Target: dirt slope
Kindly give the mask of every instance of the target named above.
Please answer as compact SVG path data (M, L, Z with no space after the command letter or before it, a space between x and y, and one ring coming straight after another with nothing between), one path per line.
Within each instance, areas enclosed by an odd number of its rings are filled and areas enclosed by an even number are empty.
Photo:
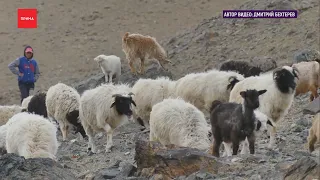
M23 50L23 45L29 44L35 48L35 57L39 62L41 77L36 85L37 90L45 90L52 85L60 81L67 83L82 80L90 75L100 71L97 66L92 62L94 57L100 54L114 54L124 59L124 54L121 49L121 37L126 31L152 35L160 40L166 37L171 37L179 30L189 28L199 23L202 19L212 17L213 15L221 13L223 9L229 9L245 0L183 0L133 0L120 1L118 0L93 0L89 1L83 0L72 0L68 1L60 0L51 1L37 0L20 1L16 0L4 0L0 2L0 58L0 84L2 88L0 96L0 105L19 103L19 94L16 77L8 70L7 65L13 60L21 55ZM39 9L38 18L38 29L17 29L16 18L17 8L23 8L25 7L35 7ZM126 60L123 59L123 71L128 71L127 67Z

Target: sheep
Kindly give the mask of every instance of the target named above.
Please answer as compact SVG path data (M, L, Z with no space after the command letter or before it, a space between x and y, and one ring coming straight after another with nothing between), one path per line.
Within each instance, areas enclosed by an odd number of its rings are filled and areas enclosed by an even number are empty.
M264 114L257 110L254 110L254 114L256 119L255 124L255 128L254 132L256 137L259 136L263 135L262 134L267 132L268 126L273 126L272 121ZM225 150L222 156L231 156L232 154L232 144L223 142L223 143ZM249 150L249 145L248 138L245 139L245 140L241 142L242 146L242 149L240 154L248 154Z
M295 96L306 93L311 90L310 101L312 101L319 96L317 92L317 91L320 86L320 66L318 62L314 61L311 61L307 62L302 62L295 64L294 64L291 66L299 70L299 80L297 84Z
M24 108L18 105L13 105L1 106L0 104L0 126L1 126L7 123L8 120L14 115L23 111L24 111Z
M5 123L4 125L0 126L0 154L5 154L6 152L6 139L7 127Z
M120 58L114 55L109 55L109 56L101 54L101 55L98 56L94 58L94 61L98 64L102 71L105 76L105 82L108 83L112 82L113 77L115 76L115 83L118 83L121 73L121 62Z
M235 71L241 74L245 77L256 76L260 75L261 72L262 74L262 70L258 67L253 66L248 63L249 62L244 61L240 61L228 60L230 61L225 61L220 67L220 71Z
M258 90L267 89L267 92L263 96L259 97L260 103L259 111L260 111L270 118L273 122L273 127L268 129L270 133L270 139L269 143L268 148L272 149L275 143L276 123L278 123L287 113L292 104L295 92L296 85L299 78L297 74L299 73L297 69L287 66L283 66L275 69L271 72L265 73L259 76L255 76L249 77L237 83L231 91L230 96L229 102L243 103L240 94L239 96L240 91L244 91L247 89L256 89Z
M206 114L208 114L211 103L214 100L219 100L223 102L228 102L230 92L235 84L244 79L243 75L235 72L229 71L228 72L216 70L217 69L213 69L207 72L195 73L188 74L181 78L176 81L175 93L175 97L180 97L194 105L200 110Z
M26 112L22 112L15 115L11 118L6 125L7 126L6 139L6 145L7 153L14 153L20 156L24 156L26 159L31 158L50 158L57 161L55 156L58 148L58 144L56 134L57 129L52 123L48 121L42 116L35 114L31 114Z
M157 141L164 145L174 144L178 146L194 148L205 151L210 149L210 141L208 135L209 130L210 132L210 127L206 121L204 114L193 105L179 97L177 98L168 98L158 103L153 106L150 115L150 132L149 141Z
M137 106L133 108L134 112L133 117L139 121L140 119L142 120L141 125L145 126L148 130L149 126L150 112L151 112L152 106L166 98L173 96L175 85L175 81L170 80L168 77L159 77L155 79L140 79L136 81L132 88L133 95L134 93L133 99L137 104L136 103ZM135 117L138 116L138 118Z
M73 125L69 122L74 122L78 121L78 117L73 115L79 111L80 94L79 96L79 94L75 89L65 84L61 83L57 83L56 85L50 87L47 92L46 97L45 103L47 107L47 114L50 119L52 119L56 120L59 124L62 133L63 139L63 141L66 141L68 129L68 128Z
M88 145L88 152L97 153L96 148L93 137L96 132L106 132L107 136L107 144L105 150L107 152L111 152L111 148L113 147L113 140L112 140L114 129L125 123L132 118L132 113L131 104L136 105L132 97L131 87L126 84L119 84L115 85L111 83L107 83L109 84L104 84L92 89L84 91L80 99L79 116L81 122L88 137L89 142Z
M46 118L48 117L47 113L46 100L46 92L42 92L35 94L30 100L30 101L27 107L27 112L33 113L36 114L41 115Z
M141 35L142 34L129 34L129 32L126 32L122 38L122 50L125 54L132 73L136 75L136 71L133 64L136 59L140 57L140 70L137 72L140 74L144 74L145 72L144 67L144 63L146 58L153 58L157 60L159 66L158 71L161 67L166 70L163 65L169 63L174 64L169 60L167 58L167 53L154 37Z
M313 119L312 126L309 130L309 134L307 140L308 138L308 144L309 152L311 153L315 150L315 146L313 145L318 144L320 144L320 113L317 113L314 117Z
M232 145L233 149L232 155L237 155L238 150L240 142L248 138L249 144L250 154L254 154L255 150L255 132L254 134L255 127L255 123L256 119L253 111L259 107L259 96L267 92L267 90L262 90L258 91L254 89L250 90L242 91L239 93L243 99L244 102L242 104L238 103L222 102L218 100L213 100L210 110L210 119L214 141L213 143L212 154L214 156L219 157L219 151L221 143L224 142Z
M27 108L30 101L33 96L34 95L31 95L23 99L22 104L21 102L21 107L25 108L26 109Z

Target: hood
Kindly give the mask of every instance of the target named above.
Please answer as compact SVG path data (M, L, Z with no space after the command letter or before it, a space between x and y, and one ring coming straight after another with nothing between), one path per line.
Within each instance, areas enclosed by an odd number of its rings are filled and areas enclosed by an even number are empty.
M28 45L28 46L25 47L23 53L24 57L26 57L25 51L27 48L31 48L34 49L32 47ZM33 53L30 59L32 59L34 54L35 53Z

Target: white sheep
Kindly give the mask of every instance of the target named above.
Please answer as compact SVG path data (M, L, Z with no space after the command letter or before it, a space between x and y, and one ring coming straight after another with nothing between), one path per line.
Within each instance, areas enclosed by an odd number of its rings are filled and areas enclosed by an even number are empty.
M87 90L82 94L80 101L79 116L82 124L85 131L88 136L89 143L88 144L88 151L97 152L93 137L96 132L106 132L107 138L106 152L110 152L113 145L112 135L113 136L114 129L127 122L131 118L132 114L131 103L135 105L135 103L132 99L131 87L126 84L121 84L115 85L111 83L107 83L99 86L93 89Z
M210 141L208 135L210 128L209 124L206 121L204 114L193 105L187 102L180 98L168 98L154 105L150 114L150 141L157 141L164 145L173 144L178 146L195 148L206 151L210 149Z
M21 102L21 107L23 107L25 109L29 108L28 107L28 105L30 101L33 96L34 95L31 95L23 99L22 104Z
M0 106L0 126L6 124L11 117L16 114L22 112L24 108L18 105L8 105L6 106Z
M6 124L1 126L0 127L0 149L6 149L6 138L7 128Z
M105 76L105 82L112 82L113 76L115 76L115 82L117 83L119 80L121 73L121 62L120 58L114 55L108 55L110 56L104 55L103 54L94 58L94 61L98 64Z
M70 127L72 127L72 124L68 121L77 121L79 112L79 106L80 96L78 92L73 88L65 84L61 83L57 83L56 85L50 87L47 92L46 97L47 114L49 118L58 122L62 133L63 139L63 141L66 141L69 126Z
M149 125L150 113L153 105L162 101L162 100L167 98L173 95L175 86L175 81L170 80L168 77L159 77L155 79L140 79L133 85L132 89L133 95L134 93L133 99L137 104L136 103L137 106L133 108L134 110L134 119L136 119L136 116L140 117L142 120L145 127L149 128Z
M299 72L299 80L297 85L296 90L295 96L306 93L311 90L310 101L312 101L319 96L317 91L320 86L320 66L318 62L316 61L311 61L309 62L302 62L295 64L292 65L292 67L296 68Z
M7 126L6 141L6 145L7 153L14 153L20 156L24 156L26 158L50 158L54 160L57 160L55 156L58 148L58 144L56 134L57 129L54 125L42 116L25 112L23 112L15 115L10 119L6 125Z
M268 130L268 126L273 126L272 120L271 120L264 114L257 110L254 110L254 112L256 119L255 124L255 128L256 128L254 132L255 133L255 137L260 137ZM242 149L240 154L248 154L249 152L249 143L247 137L245 140L241 142L242 146ZM231 156L232 154L232 144L223 142L225 150L223 153L223 156Z
M275 125L287 114L288 110L291 106L294 97L296 85L298 80L297 70L291 67L287 66L283 66L276 69L271 72L266 73L259 76L249 77L237 83L231 91L230 96L229 102L233 102L242 103L240 92L249 89L255 89L259 90L266 89L267 91L266 93L259 97L260 106L258 109L267 116L273 121L273 128L269 128L270 136L270 142L267 148L272 148L275 143L275 137L276 129Z
M214 69L206 72L196 73L192 73L185 76L177 80L176 85L175 95L181 97L185 100L196 106L200 110L208 115L211 104L214 100L218 100L222 102L228 102L230 92L235 84L244 79L243 75L232 71L221 71Z

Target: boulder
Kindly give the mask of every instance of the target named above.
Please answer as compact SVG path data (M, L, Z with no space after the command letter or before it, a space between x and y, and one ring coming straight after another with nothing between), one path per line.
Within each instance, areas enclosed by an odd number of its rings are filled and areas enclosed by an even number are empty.
M293 60L293 63L297 63L305 61L318 61L320 64L320 52L316 50L312 49L306 49L298 51L294 54Z
M313 100L313 101L309 103L307 107L303 109L303 114L307 114L314 115L318 113L320 113L320 97L317 98Z
M296 162L285 170L284 175L284 180L292 180L313 179L317 179L319 178L320 170L320 165L316 162L310 157L308 156L304 156L306 157L303 157Z
M63 168L64 167L51 159L47 158L34 158L26 159L23 157L12 153L8 153L0 157L0 179L26 179L41 180L46 179L51 180L62 179L73 180L77 180L74 174L70 172Z

